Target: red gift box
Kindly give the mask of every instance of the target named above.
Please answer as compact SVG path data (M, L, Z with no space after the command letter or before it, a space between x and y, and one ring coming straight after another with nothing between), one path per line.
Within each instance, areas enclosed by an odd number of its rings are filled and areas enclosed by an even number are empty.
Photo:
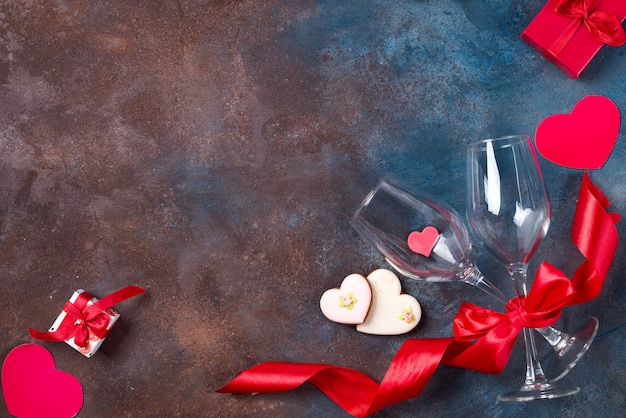
M626 33L621 24L626 17L626 0L550 0L521 34L521 38L527 42L566 73L572 79L577 78L603 45L620 46L626 42Z
M87 334L84 341L79 345L74 335L64 340L67 344L87 357L93 356L99 348L113 326L120 316L115 310L109 308L101 312L102 316L100 320L101 324L100 330L97 334L87 326ZM92 305L99 300L81 288L73 293L68 302L75 306L79 306L81 310ZM70 326L75 324L71 321L75 321L74 317L68 316L68 312L64 309L47 332L55 332L65 325ZM72 323L64 324L68 319Z
M128 286L99 299L81 289L77 290L66 303L62 311L48 331L44 332L31 328L29 333L35 338L55 342L65 341L69 345L87 357L91 357L98 349L119 317L118 313L112 309L112 306L134 296L145 293L145 289L135 286Z

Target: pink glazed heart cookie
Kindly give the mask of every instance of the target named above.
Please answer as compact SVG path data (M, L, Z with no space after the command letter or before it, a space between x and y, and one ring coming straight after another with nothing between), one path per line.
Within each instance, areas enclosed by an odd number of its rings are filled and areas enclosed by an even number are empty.
M365 277L358 274L351 274L342 281L340 288L330 289L323 294L320 300L320 307L324 315L331 321L349 325L361 324L364 320L369 310L372 296L371 290L368 282Z
M620 113L614 102L604 96L587 96L579 101L570 114L560 114L549 116L540 123L536 131L535 142L538 152L545 158L552 162L566 167L578 169L600 169L608 159L618 138L620 127Z
M371 273L367 278L372 290L372 303L366 319L362 324L356 326L357 331L368 334L385 335L397 335L406 333L415 328L421 319L422 312L420 304L413 296L401 293L401 282L394 272L384 269L378 269Z
M2 368L2 388L8 411L11 415L21 418L68 418L75 417L83 406L83 395L81 383L73 376L68 373L56 369L53 357L47 349L39 345L33 344L23 344L13 349L5 359Z

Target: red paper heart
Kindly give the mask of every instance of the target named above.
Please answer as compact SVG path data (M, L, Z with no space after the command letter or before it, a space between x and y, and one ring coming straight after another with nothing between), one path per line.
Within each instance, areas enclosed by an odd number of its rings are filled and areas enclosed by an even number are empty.
M73 376L66 372L57 370L51 353L45 348L36 344L23 344L13 349L6 358L2 367L2 388L8 411L11 415L21 418L68 418L75 417L83 406L83 395L81 383Z
M597 169L602 167L609 157L618 138L620 126L620 115L618 107L608 98L601 96L587 96L577 103L571 113L553 115L548 117L541 122L536 130L535 141L537 149L543 157L555 163L569 168L586 169Z
M408 245L411 250L416 253L428 257L430 256L431 252L434 247L439 236L439 232L436 228L431 226L426 226L422 232L416 231L411 232L407 240Z

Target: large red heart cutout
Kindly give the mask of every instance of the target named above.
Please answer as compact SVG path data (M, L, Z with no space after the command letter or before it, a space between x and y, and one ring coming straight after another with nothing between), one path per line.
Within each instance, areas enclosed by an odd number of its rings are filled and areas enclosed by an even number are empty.
M75 417L83 406L83 393L81 384L75 377L66 372L57 370L51 353L45 348L36 344L23 344L13 349L5 359L2 368L2 388L8 411L11 415L21 418L68 418Z
M548 117L541 122L536 130L535 141L538 152L545 158L552 162L566 167L580 169L600 169L608 159L618 138L620 126L620 115L619 110L615 103L606 97L594 95L581 99L569 114L557 114Z

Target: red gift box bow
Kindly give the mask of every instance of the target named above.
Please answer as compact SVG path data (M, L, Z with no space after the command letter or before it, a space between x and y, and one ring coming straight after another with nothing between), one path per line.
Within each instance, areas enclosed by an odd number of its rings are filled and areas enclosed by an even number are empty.
M81 292L73 303L67 301L63 309L67 313L56 332L46 332L40 331L30 328L29 330L32 337L42 340L57 342L64 341L73 336L75 344L80 347L86 347L88 334L90 331L99 338L104 338L108 333L107 328L110 318L106 311L115 305L125 300L140 294L145 293L145 290L136 286L127 286L99 300L91 305L87 306L87 303L94 297L87 292Z
M540 265L531 290L526 298L514 298L507 305L505 314L467 303L463 303L453 323L454 338L440 338L409 339L399 349L380 384L364 374L354 369L326 364L278 362L263 363L244 371L217 392L224 393L260 393L290 391L309 381L347 412L358 417L370 415L384 407L419 395L430 378L440 364L466 368L493 374L500 373L508 361L515 340L523 327L535 328L548 326L557 321L564 307L588 301L597 296L601 289L617 248L618 236L615 225L619 220L619 214L605 211L611 203L584 173L572 229L572 239L586 260L579 266L571 280L558 269L544 262Z
M557 5L555 12L561 15L573 19L548 50L555 58L572 39L580 27L583 24L590 32L604 43L611 46L620 46L626 43L626 33L621 24L621 20L613 13L598 11L594 11L597 6L603 1L601 0L562 0Z

